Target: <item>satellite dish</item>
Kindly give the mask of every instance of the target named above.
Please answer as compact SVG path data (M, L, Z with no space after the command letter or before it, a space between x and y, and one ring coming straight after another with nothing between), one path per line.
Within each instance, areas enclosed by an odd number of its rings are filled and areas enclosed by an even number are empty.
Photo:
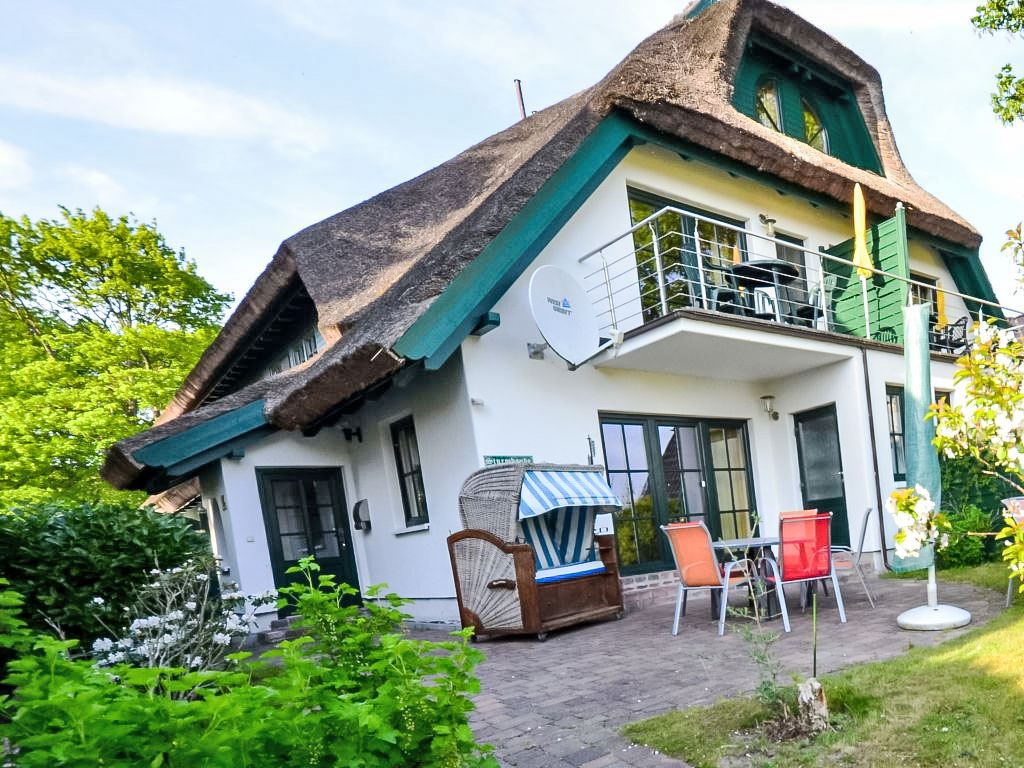
M569 273L558 267L548 265L537 268L531 277L529 287L529 297L532 315L541 334L552 350L574 367L586 362L601 350L598 323L586 292Z

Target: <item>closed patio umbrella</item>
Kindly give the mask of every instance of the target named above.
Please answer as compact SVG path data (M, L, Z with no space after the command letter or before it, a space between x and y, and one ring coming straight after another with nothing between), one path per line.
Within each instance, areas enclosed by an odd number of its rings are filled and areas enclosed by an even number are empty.
M867 280L872 274L873 264L866 246L866 213L864 197L860 183L855 183L853 201L854 247L853 263L857 266L856 270L861 283L865 325L865 338L871 339L871 332L867 291Z

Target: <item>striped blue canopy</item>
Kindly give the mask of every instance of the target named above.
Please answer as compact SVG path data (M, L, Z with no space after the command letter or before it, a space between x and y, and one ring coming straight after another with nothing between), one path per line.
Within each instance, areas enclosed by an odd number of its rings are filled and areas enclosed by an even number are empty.
M519 519L522 520L534 517L559 508L574 507L610 507L621 508L621 503L600 472L588 471L544 470L526 470L523 476L519 507Z

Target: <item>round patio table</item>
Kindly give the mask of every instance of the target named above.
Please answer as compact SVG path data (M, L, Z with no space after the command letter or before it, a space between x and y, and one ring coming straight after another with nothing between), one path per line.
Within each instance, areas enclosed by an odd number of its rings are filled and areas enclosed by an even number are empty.
M772 258L761 258L733 264L729 268L736 286L752 292L756 288L773 288L774 318L777 322L783 322L780 304L780 285L788 284L799 278L799 272L794 265L784 260Z

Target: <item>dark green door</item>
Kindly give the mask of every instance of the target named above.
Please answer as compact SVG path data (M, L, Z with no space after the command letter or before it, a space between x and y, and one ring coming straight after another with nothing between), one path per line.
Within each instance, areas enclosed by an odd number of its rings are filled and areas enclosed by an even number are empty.
M715 421L649 416L622 416L602 415L602 440L608 481L625 506L616 516L616 531L620 562L624 573L646 572L671 568L674 564L666 540L659 532L660 525L681 520L704 522L714 539L750 536L753 532L755 515L746 428L742 422Z
M338 581L359 588L340 470L335 468L317 469L276 468L256 470L275 584L279 588L295 581L299 575L285 573L303 557L313 555L323 571L335 574Z
M794 415L795 430L803 505L805 509L816 509L820 512L833 512L831 534L833 543L848 546L850 542L849 529L839 437L835 404Z

